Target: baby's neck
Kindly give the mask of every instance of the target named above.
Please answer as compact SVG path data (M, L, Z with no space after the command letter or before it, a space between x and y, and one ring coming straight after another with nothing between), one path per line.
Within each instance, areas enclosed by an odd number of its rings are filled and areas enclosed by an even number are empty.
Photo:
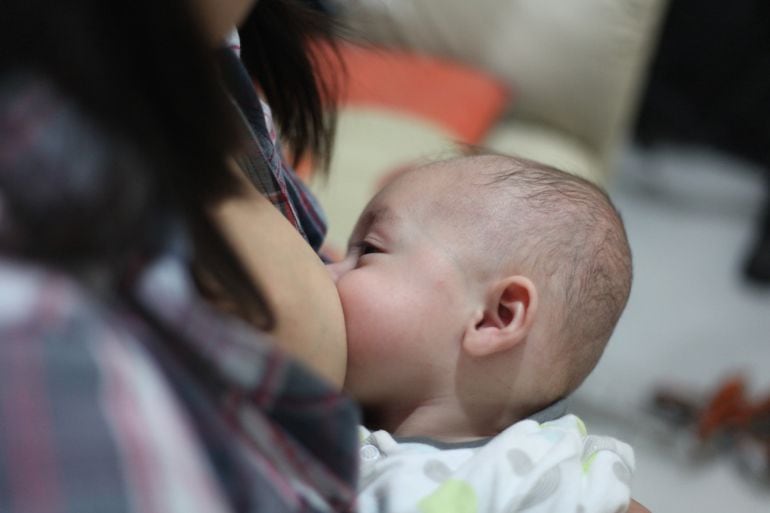
M507 412L507 408L496 408L494 412L469 411L452 398L433 400L415 405L398 406L391 408L370 408L366 410L367 427L374 429L382 429L401 437L426 437L445 442L457 442L473 440L494 436L519 419Z

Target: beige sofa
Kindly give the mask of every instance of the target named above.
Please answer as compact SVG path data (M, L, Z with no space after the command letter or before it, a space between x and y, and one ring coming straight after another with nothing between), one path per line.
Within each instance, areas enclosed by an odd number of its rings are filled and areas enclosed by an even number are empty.
M420 51L470 64L501 78L514 92L511 104L481 144L492 149L540 160L604 184L612 174L612 163L629 127L666 0L339 0L337 4L354 37L369 43ZM375 189L379 174L413 159L445 156L453 153L451 138L429 123L364 108L342 108L330 182L314 186L329 216L331 241L339 247L346 238L358 213Z

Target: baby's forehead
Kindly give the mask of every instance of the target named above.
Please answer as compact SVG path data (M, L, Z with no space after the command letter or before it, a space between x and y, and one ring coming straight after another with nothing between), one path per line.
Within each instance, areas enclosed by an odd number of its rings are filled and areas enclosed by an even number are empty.
M480 229L482 224L488 227L504 222L522 221L527 217L521 190L510 183L500 183L498 170L487 162L476 159L463 158L450 161L433 163L403 172L385 187L381 194L381 199L393 205L397 211L405 211L408 216L439 221L443 224L451 224L460 228L468 223Z
M504 206L499 204L498 196L490 182L491 178L483 168L463 166L463 162L442 162L407 171L388 185L369 207L367 214L371 216L385 205L397 216L400 222L420 223L424 229L437 236L445 232L454 247L471 243L476 247L485 246L478 240L492 230L498 238L502 236L495 227L508 218L514 205L508 200Z
M425 201L447 199L455 200L459 197L473 196L483 194L485 189L484 185L491 181L491 175L483 167L466 162L461 159L457 161L444 161L432 163L403 171L397 176L393 178L386 188L394 196L416 196L425 200Z
M460 216L465 217L472 214L468 210L470 197L477 195L468 184L463 184L462 177L451 169L440 166L430 166L407 171L386 186L370 205L370 211L377 211L385 204L396 214L409 221L425 222L429 220L439 222Z

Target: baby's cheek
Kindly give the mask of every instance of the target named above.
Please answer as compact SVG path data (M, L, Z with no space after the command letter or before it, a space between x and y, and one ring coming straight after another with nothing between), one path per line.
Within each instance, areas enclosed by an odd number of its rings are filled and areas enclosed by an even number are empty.
M398 302L389 283L378 281L376 273L362 273L358 276L347 276L337 284L345 318L348 343L348 352L350 364L369 365L371 360L390 357L392 353L398 351L398 344L393 342L403 337L399 320L400 315Z
M361 342L368 338L369 327L376 322L376 299L377 295L373 288L374 285L369 283L364 279L355 276L350 273L337 282L339 296L343 308L350 354L351 349L361 346Z
M381 345L377 335L381 327L376 315L376 300L364 284L354 280L350 280L345 283L338 283L338 288L345 318L347 341L347 370L345 384L345 389L357 399L365 403L381 396L381 392L378 387L380 368L377 363L381 361Z
M366 306L360 304L351 309L353 315L348 319L346 319L346 326L348 341L348 351L349 357L355 362L361 362L372 358L376 358L378 354L383 352L383 338L387 336L386 327L376 315L370 315L371 310L368 305Z

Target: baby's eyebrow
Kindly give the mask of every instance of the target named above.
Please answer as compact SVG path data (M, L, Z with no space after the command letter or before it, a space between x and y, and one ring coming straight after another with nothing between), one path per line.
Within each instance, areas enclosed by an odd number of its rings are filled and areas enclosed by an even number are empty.
M383 205L367 212L364 217L366 218L366 226L369 227L379 222L386 221L392 221L397 219L398 217L391 207L386 205Z

